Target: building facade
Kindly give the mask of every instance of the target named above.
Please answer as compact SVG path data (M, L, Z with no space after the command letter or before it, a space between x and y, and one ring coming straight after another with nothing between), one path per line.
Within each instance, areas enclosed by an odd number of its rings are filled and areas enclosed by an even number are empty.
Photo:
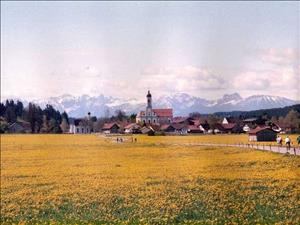
M91 129L87 120L85 119L76 119L71 121L70 122L69 133L76 134L87 134L91 133Z
M169 109L153 109L152 106L152 96L149 90L146 96L147 100L147 105L145 111L141 111L137 114L136 121L137 123L148 124L168 124L172 122L173 118L173 110L168 108Z

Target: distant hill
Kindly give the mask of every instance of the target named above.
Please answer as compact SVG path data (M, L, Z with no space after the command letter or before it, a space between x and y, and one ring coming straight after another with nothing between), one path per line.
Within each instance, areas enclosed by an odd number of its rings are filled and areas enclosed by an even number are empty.
M239 117L246 118L255 117L259 117L267 114L270 117L274 116L278 117L282 116L285 117L289 111L293 109L299 112L300 114L300 104L295 104L297 105L288 106L279 108L265 109L256 110L250 111L241 111L223 112L219 112L213 113L216 115L220 117Z

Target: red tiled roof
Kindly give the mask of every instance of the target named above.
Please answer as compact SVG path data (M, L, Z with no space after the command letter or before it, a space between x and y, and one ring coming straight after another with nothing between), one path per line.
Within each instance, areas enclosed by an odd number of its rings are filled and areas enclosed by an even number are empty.
M169 128L171 125L169 124L165 124L161 126L161 130L165 130Z
M194 123L195 126L199 126L200 124L200 120L198 119L192 119L194 120L190 120Z
M117 123L113 122L111 123L106 123L104 124L102 129L110 129L116 124L119 128L119 125Z
M256 134L261 131L266 130L270 130L274 131L268 126L263 126L261 127L260 126L256 127L256 128L249 131L248 134Z
M229 123L227 124L222 124L222 127L227 130L229 129L229 130L234 128L236 125L236 123Z
M194 125L189 125L188 128L190 131L200 131L200 128Z
M158 117L173 117L173 110L171 109L153 109L153 113L154 111L155 113Z
M157 124L152 124L148 127L151 129L151 127L153 131L159 131L160 130L160 126Z
M187 121L191 118L187 117L174 117L172 121L174 122L172 123L182 123Z
M184 128L187 128L187 125L183 124L172 124L172 125L176 130L180 130Z

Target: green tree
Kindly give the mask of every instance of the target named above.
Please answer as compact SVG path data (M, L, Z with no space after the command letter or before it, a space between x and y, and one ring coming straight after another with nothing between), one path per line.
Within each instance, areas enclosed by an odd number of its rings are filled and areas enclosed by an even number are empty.
M299 112L298 112L294 110L290 110L289 112L284 119L284 123L287 124L285 125L291 128L292 132L295 132L300 131L300 116Z
M207 119L207 123L209 124L210 130L211 128L213 132L213 134L215 129L216 129L219 122L219 120L216 116L212 115L209 115Z
M67 133L69 130L69 125L66 118L64 116L60 125L60 127L63 133Z
M136 122L136 118L137 114L131 114L130 116L130 120L132 123Z

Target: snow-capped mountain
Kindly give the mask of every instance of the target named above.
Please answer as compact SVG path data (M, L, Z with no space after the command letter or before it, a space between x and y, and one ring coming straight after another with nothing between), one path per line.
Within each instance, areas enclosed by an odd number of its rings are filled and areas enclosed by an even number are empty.
M203 98L197 97L184 93L177 93L179 94L161 96L153 99L153 108L173 108L174 114L175 116L182 115L187 115L191 112L209 113L220 112L225 112L237 110L249 111L250 110L264 109L282 107L297 104L296 101L283 97L263 95L254 95L243 99L238 93L226 94L221 98L216 100L207 100ZM112 116L116 110L124 110L127 114L136 113L145 108L146 104L146 98L143 102L136 99L128 99L116 98L102 95L96 96L83 95L78 97L66 94L61 96L51 98L44 100L32 101L44 108L46 104L50 104L57 109L61 111L66 111L71 117L81 117L85 115L89 112L96 116ZM27 102L26 100L22 100L23 102Z
M87 114L87 112L91 112L92 115L99 116L109 116L113 115L116 110L120 110L124 111L128 114L136 112L143 108L144 104L135 99L126 99L114 98L110 96L98 95L100 96L93 96L83 95L78 97L66 94L61 96L56 97L52 97L48 99L44 100L38 100L33 102L39 105L43 108L48 104L52 105L56 109L60 111L66 111L70 116L75 117L81 117Z
M209 113L233 111L238 110L247 111L261 109L265 109L281 107L297 104L297 102L286 98L277 96L259 95L254 95L246 98L242 98L237 92L232 94L225 94L222 98L215 100L207 100L202 98L196 97L191 96L186 94L176 94L172 96L165 96L158 99L159 106L162 107L166 106L173 108L176 115L186 115L191 112Z

